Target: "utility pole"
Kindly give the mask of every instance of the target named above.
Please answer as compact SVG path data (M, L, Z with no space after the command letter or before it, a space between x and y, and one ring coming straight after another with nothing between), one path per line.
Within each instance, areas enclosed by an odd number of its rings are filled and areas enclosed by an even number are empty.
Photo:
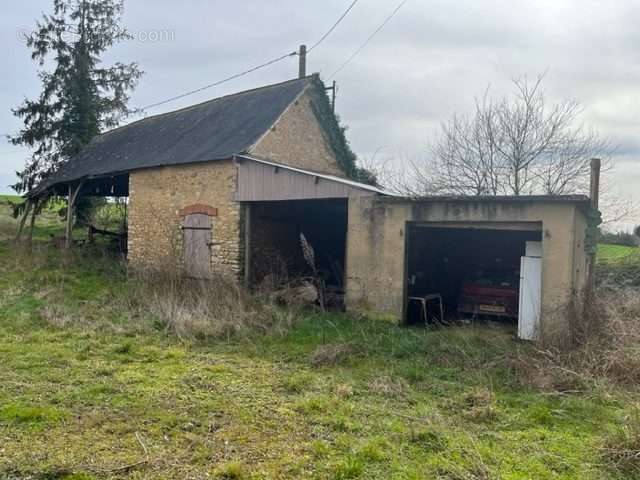
M336 97L337 85L335 80L334 80L331 87L325 87L326 92L327 91L331 90L332 92L332 99L331 103L332 107L332 110L335 114Z
M302 78L306 77L306 61L307 49L306 45L302 44L304 45L300 45L299 54L299 78Z
M598 158L592 158L591 161L590 191L590 198L592 207L597 210L599 207L599 198L600 182L601 160Z
M591 160L590 185L590 205L593 211L598 211L599 207L599 198L601 161L598 157ZM587 294L592 296L595 286L595 273L596 257L597 249L595 244L591 246L592 251L589 253L587 265ZM597 243L597 236L593 231L592 233L595 237L590 240ZM595 229L595 226L589 227Z
M307 46L303 44L299 48L299 54L298 52L299 60L299 79L305 78L306 74L307 58L306 60L307 52ZM325 91L332 90L332 101L331 103L333 112L335 113L336 93L336 81L334 80L331 87L326 87Z

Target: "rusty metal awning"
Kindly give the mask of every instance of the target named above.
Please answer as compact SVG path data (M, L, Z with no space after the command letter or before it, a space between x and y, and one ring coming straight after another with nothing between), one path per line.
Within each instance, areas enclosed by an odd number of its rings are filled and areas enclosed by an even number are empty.
M390 193L376 187L335 176L311 171L281 164L246 155L238 155L234 157L238 167L238 186L235 200L240 201L273 201L347 198L359 196L390 195Z

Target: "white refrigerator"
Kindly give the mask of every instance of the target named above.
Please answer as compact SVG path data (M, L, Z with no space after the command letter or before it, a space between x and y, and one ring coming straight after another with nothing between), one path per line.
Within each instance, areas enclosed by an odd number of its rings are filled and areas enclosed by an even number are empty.
M536 340L540 332L541 298L541 277L542 271L541 242L527 242L526 251L525 256L521 257L520 280L519 303L518 332L518 338L526 340Z

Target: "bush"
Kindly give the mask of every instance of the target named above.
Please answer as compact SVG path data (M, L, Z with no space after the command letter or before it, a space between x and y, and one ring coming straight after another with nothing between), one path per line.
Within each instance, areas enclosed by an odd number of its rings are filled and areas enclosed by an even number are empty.
M532 352L528 350L522 352L513 360L513 365L521 381L542 389L569 392L583 391L603 382L633 388L640 384L640 295L636 288L617 287L597 290L582 314L577 316L577 326L572 343L568 343L565 348L540 348Z

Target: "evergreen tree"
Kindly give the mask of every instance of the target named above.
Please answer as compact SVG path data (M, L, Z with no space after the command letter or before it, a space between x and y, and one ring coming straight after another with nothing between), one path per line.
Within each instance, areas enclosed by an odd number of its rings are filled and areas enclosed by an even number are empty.
M143 73L136 63L125 64L119 63L106 67L101 64L101 55L115 44L131 37L121 25L121 17L123 10L123 0L53 0L53 14L46 15L37 23L35 31L27 38L27 45L32 51L31 56L42 68L50 58L53 68L50 72L43 69L38 73L43 87L40 94L34 101L27 99L12 112L23 120L24 126L19 133L11 138L12 144L26 146L32 149L32 153L23 170L17 173L19 181L12 187L19 193L27 193L60 168L63 163L75 155L98 134L105 130L117 126L120 120L132 112L127 105L130 93Z

